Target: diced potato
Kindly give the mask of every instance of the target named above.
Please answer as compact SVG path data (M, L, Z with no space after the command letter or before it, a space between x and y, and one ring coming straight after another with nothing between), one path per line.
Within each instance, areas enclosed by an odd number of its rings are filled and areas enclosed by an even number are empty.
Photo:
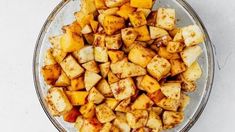
M181 112L175 112L169 111L165 111L163 114L163 120L164 128L168 128L166 129L172 128L177 125L181 123L182 122L184 118L184 114Z
M108 123L105 123L100 131L101 132L110 132L112 129L112 124L110 122L106 122Z
M146 21L145 14L141 11L137 11L135 12L134 12L128 15L129 17L129 19L133 27L138 27L143 26L147 24L147 19Z
M171 76L174 76L183 72L186 70L186 65L181 61L183 60L177 59L173 59L175 60L170 60L171 66Z
M86 63L82 64L82 67L86 69L88 71L92 72L99 73L100 71L96 62L93 60L94 61L90 61Z
M118 100L122 100L130 97L135 94L135 90L136 88L134 83L132 79L130 78L125 78L127 79L123 79L118 82L111 84L110 87L113 93L115 98Z
M161 114L163 111L164 110L160 107L153 107L152 106L151 111L154 111L157 115L161 115Z
M160 89L160 85L157 80L156 80L150 76L149 75L145 75L140 83L141 88L144 88L142 89L148 93L153 93Z
M105 3L107 7L117 7L121 6L125 3L129 1L130 0L105 0Z
M67 90L74 91L80 90L85 88L84 77L82 76L79 77L75 79L72 79L71 82L71 87Z
M124 18L111 15L106 15L108 16L105 16L103 23L104 29L106 33L106 34L111 35L115 32L125 27L125 22Z
M83 46L84 48L84 42L82 37L72 33L73 32L68 31L61 37L60 42L61 49L65 52L72 52L80 50Z
M53 50L52 48L52 54L57 63L61 63L65 57L66 57L67 53L60 49L58 49L54 48Z
M117 10L117 14L122 17L126 20L128 19L128 14L130 14L134 12L135 10L136 9L132 7L131 8L130 3L127 3L123 4L120 8L118 12Z
M109 72L107 76L108 76L108 83L111 84L118 82L120 80L115 74L110 71Z
M81 35L81 32L82 28L77 21L74 21L74 22L68 25L63 26L62 28L63 32L65 32L69 31L75 34L80 35Z
M90 25L92 29L93 32L96 33L98 28L99 23L97 22L99 21L91 20L90 21Z
M45 54L44 61L44 65L53 65L58 63L56 61L52 54L53 49L48 49Z
M135 30L138 34L137 40L140 41L147 41L151 39L147 26L145 25L146 26L136 27Z
M46 98L47 104L49 109L52 114L52 115L57 116L62 115L70 111L73 107L69 101L63 90L63 88L55 87L48 89L48 93Z
M104 34L100 34L96 33L94 37L93 47L94 46L106 47L105 46L105 35Z
M155 56L147 66L147 69L150 74L151 75L157 79L159 80L170 72L171 68L171 63L170 65L169 61L164 58L157 56Z
M61 69L59 65L57 64L53 65L47 65L43 67L42 66L41 72L46 83L50 85L52 85L57 81L60 76L61 72Z
M150 108L154 104L149 97L145 94L141 94L134 102L131 107L132 110L139 109L145 110Z
M135 28L126 28L121 30L122 39L126 47L127 46L128 47L132 45L136 39L138 35L138 33L133 29Z
M150 35L151 39L156 39L162 37L169 34L168 33L167 31L163 29L158 27L151 26L149 27L150 31Z
M185 80L190 81L194 81L198 80L201 76L202 75L202 71L200 66L198 62L197 61L195 62L189 67L188 67L186 71L182 73L183 76Z
M141 86L141 81L143 80L144 76L139 76L137 77L136 78L136 85L138 89L143 90L145 89Z
M160 56L166 59L180 59L180 55L177 53L172 53L168 52L166 48L164 47L160 47L158 52L159 56Z
M157 19L156 26L163 28L167 30L173 30L175 27L175 23L176 19L175 15L175 11L174 9L166 8L159 8L158 11L157 15Z
M126 115L127 121L130 127L133 128L140 128L145 126L147 122L148 118L148 112L145 110L132 110L134 111L127 112Z
M117 35L107 36L106 36L105 40L105 44L108 49L119 49L122 45L121 34L115 34Z
M70 80L66 74L62 71L61 70L61 74L55 83L55 86L61 87L65 86L69 86L71 84L70 81Z
M94 41L94 34L92 33L88 33L90 34L83 34L84 37L86 41L89 45L92 45Z
M113 7L115 8L110 8L106 10L104 10L101 12L100 13L99 17L98 15L98 20L101 25L104 26L104 20L106 16L111 15L116 15L116 14L119 9L118 7Z
M141 8L146 8L150 9L151 8L153 3L152 0L130 0L130 4L132 7Z
M156 112L151 110L149 113L148 121L147 122L146 126L150 128L155 130L156 131L161 131L162 129L162 123L161 119L157 114Z
M72 105L78 106L79 105L84 105L86 103L86 99L88 95L88 92L84 91L66 91L66 94Z
M124 52L122 51L113 51L112 50L108 51L108 53L109 57L113 64L114 63L115 63L123 59L124 57Z
M111 121L115 119L116 117L116 116L112 110L105 104L100 104L102 105L98 105L96 108L96 116L98 120L102 123L106 123Z
M95 113L95 106L93 102L89 102L86 104L81 106L79 110L83 117L86 118L90 118L94 117Z
M87 34L92 33L92 28L88 25L86 25L82 28L81 33L83 34Z
M181 93L180 103L178 109L178 111L183 112L189 103L190 101L190 97L187 95L183 93Z
M148 15L147 20L147 25L151 26L155 26L156 24L157 15L157 11L150 11L152 12Z
M174 99L170 98L164 98L159 102L158 101L157 105L166 110L174 111L178 111L177 110L179 106L179 100Z
M102 77L105 78L106 78L106 77L108 74L110 70L110 62L106 62L99 65L99 66L101 73Z
M143 8L139 8L135 11L140 11L144 13L146 19L148 16L151 12L151 10L149 9Z
M136 45L138 46L134 46L130 51L128 55L128 59L135 64L142 66L144 68L145 68L155 55L156 54L151 54L151 51L149 49L142 47L144 46Z
M162 100L165 96L164 95L161 91L160 88L158 91L151 93L148 94L149 98L154 101L155 105L156 104Z
M60 38L61 40L62 35L56 35L58 36L53 36L49 37L49 41L52 46L53 49L61 49L60 42Z
M84 70L76 61L71 55L67 56L60 64L60 66L61 66L63 70L70 79L73 79L79 77L84 71Z
M179 75L180 82L181 80L182 82L181 86L182 84L182 91L188 92L192 92L196 90L196 82L194 81L188 81L185 79L184 79L183 75Z
M84 122L84 118L83 120L82 116L78 116L75 123L74 127L75 127L79 132Z
M143 127L139 128L136 128L131 131L133 132L155 132L155 130L153 130L147 127Z
M184 47L184 46L185 45L180 42L169 42L167 45L167 46L166 50L170 53L177 53L182 51Z
M119 128L121 132L130 132L131 130L130 126L128 124L126 119L126 115L124 113L118 112L117 111L116 116L117 116L113 123L113 124Z
M90 102L94 102L95 104L99 104L104 100L104 96L95 88L94 87L89 91L88 100Z
M85 13L85 14L89 14L95 12L96 11L95 0L82 0L81 3L81 11Z
M101 79L103 80L100 80L96 87L98 91L102 93L102 95L104 95L106 97L112 97L113 95L110 87L108 83L105 79Z
M177 27L175 28L174 29L169 31L170 36L174 38L177 33L181 32L181 29Z
M63 117L64 121L72 123L76 122L77 117L80 115L81 115L78 109L74 107L75 108L73 108L68 112L63 115Z
M93 20L94 18L93 14L87 14L81 11L77 12L76 11L75 15L77 23L79 23L79 24L81 27L82 29L85 25L89 24L90 20Z
M191 46L196 45L203 42L204 41L204 37L203 34L200 29L197 25L192 25L182 28L182 35L184 39L184 42L186 46Z
M119 101L114 98L106 98L105 103L107 106L113 110L116 108L119 102Z
M154 41L154 44L158 45L158 47L161 46L167 46L170 41L172 41L172 39L170 35L166 35L164 36L163 36L159 38Z
M95 118L90 118L92 119L85 119L83 124L79 131L80 132L100 132L101 128L102 128L102 124Z
M94 50L95 61L100 62L108 62L108 57L107 48L105 47L95 47Z
M161 86L161 90L164 95L169 98L178 100L180 99L181 85L180 83L165 83Z
M184 49L181 53L181 57L185 64L189 67L194 63L203 51L202 50L200 46L191 46L193 47L188 47Z
M131 98L127 98L127 99L122 100L115 109L115 111L122 112L126 112L130 111L130 106L129 106L131 102Z
M87 71L86 70L84 77L85 87L88 92L93 86L95 86L102 77L98 74L93 72Z
M95 0L95 3L96 9L106 9L107 8L105 4L105 0Z
M181 30L177 33L176 34L173 39L174 42L179 42L184 43L184 39L182 34L182 30Z

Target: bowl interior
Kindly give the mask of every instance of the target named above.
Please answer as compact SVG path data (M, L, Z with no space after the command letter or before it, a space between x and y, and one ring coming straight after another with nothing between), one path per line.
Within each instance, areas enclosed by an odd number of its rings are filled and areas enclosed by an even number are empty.
M175 128L167 131L184 131L190 129L197 119L204 108L210 93L212 83L213 79L214 65L213 53L209 37L203 25L195 13L188 4L181 0L157 0L153 9L157 9L157 7L168 7L176 9L177 22L177 26L181 27L186 26L192 24L197 24L205 34L205 42L200 45L203 49L204 53L200 56L199 61L201 67L203 71L203 75L197 82L197 90L190 94L191 100L185 111L185 121ZM73 13L80 10L80 0L68 0L60 3L54 10L50 15L44 25L39 36L35 50L34 59L34 64L33 68L35 85L38 96L43 108L51 121L55 125L58 130L63 131L76 131L72 124L64 122L62 118L56 117L52 117L48 111L45 104L44 98L46 94L49 87L45 84L42 75L40 74L40 70L43 65L44 54L50 46L50 44L47 37L62 34L61 27L70 23L75 20Z

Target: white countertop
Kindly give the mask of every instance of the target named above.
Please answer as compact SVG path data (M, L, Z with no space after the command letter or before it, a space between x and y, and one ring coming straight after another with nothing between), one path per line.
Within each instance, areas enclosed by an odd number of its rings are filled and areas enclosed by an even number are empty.
M11 132L15 131L22 132L55 132L57 131L46 116L41 107L37 98L33 83L32 74L32 64L33 52L37 36L44 22L49 14L59 1L57 0L0 0L0 61L0 89L0 131L7 132ZM204 111L199 119L190 131L193 132L198 132L202 131L207 132L227 132L234 131L235 105L234 101L235 91L235 67L235 53L233 48L235 48L235 14L235 0L226 0L226 2L221 0L188 0L191 5L198 13L205 25L210 35L211 39L217 47L217 59L220 66L220 70L217 68L215 77L213 90L208 103Z

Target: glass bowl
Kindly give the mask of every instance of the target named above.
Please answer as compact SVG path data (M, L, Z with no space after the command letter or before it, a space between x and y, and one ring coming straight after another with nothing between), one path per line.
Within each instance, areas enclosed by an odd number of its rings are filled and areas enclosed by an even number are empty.
M181 124L176 127L172 129L166 130L170 132L173 131L178 131L182 132L187 131L192 127L197 120L201 114L206 104L209 97L212 86L214 74L214 57L212 45L208 34L203 24L198 16L188 3L183 0L157 0L154 7L155 9L160 6L163 7L170 7L176 9L177 22L177 26L181 27L192 24L197 24L201 29L205 35L205 42L201 46L204 52L199 58L199 62L203 71L203 75L197 82L197 90L190 94L191 100L185 111L185 120ZM50 14L42 28L37 41L34 53L33 64L33 73L35 88L40 102L45 112L50 120L59 131L67 131L72 132L76 130L71 123L67 123L60 117L53 117L49 112L44 99L48 90L48 86L44 82L42 75L40 74L40 70L43 65L43 60L45 51L51 46L48 40L48 36L57 35L62 33L61 28L64 25L71 23L75 19L73 15L76 11L80 10L80 0L65 0L60 2Z

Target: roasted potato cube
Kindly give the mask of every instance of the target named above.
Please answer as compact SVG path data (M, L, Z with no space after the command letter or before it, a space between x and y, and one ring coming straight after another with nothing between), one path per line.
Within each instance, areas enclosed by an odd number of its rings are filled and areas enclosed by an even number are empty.
M83 46L84 48L84 41L82 37L72 33L73 32L68 31L63 35L62 36L60 40L60 44L61 48L64 52L72 52L80 50Z
M58 63L56 61L52 54L53 49L48 49L45 54L44 61L44 65L53 65Z
M129 106L131 102L131 98L127 98L127 99L122 100L115 109L115 111L122 112L126 112L130 111L130 106Z
M105 0L105 3L107 7L117 7L121 6L125 3L129 1L130 0L114 0L116 1L112 0Z
M68 54L60 49L58 49L54 48L53 50L52 48L52 55L56 61L57 63L61 63L66 56Z
M148 9L152 8L152 4L153 4L152 0L130 0L130 4L132 7L141 8L148 8Z
M105 2L105 0L95 0L95 3L96 9L106 9L107 8Z
M79 110L83 117L86 118L90 118L94 117L95 113L95 106L93 102L89 102L86 104L81 106Z
M84 71L84 70L76 61L71 55L67 56L60 64L60 66L61 66L63 70L70 79L73 79L79 77Z
M111 121L115 119L116 117L116 116L112 110L105 104L101 104L97 106L96 109L96 116L98 120L102 123L106 123Z
M182 74L181 73L178 77L179 80L183 82L181 82L181 87L182 91L187 92L191 92L195 91L196 87L196 82L194 81L188 81L184 78Z
M160 107L153 107L152 106L151 111L154 111L157 115L161 115L161 114L163 111L164 110Z
M181 32L181 28L175 27L174 29L169 31L170 36L174 38L174 37L177 33Z
M150 99L154 101L155 105L156 104L162 100L165 96L164 95L161 91L160 89L155 92L151 93L148 94L148 95Z
M159 45L158 46L158 47L161 46L167 46L167 45L171 40L172 42L172 39L170 35L167 35L163 36L155 40L153 44Z
M190 81L194 81L198 80L201 76L202 75L202 71L200 66L198 62L197 61L195 62L189 67L188 67L186 71L182 73L183 76L185 80Z
M80 90L85 88L84 77L82 76L79 77L75 79L72 79L71 82L71 88L70 86L68 90L73 91L75 91Z
M178 31L180 32L177 32L173 39L174 42L179 42L184 43L184 39L182 34L182 30Z
M82 64L82 67L88 71L98 73L100 72L100 68L99 70L97 63L93 60L94 61L90 61L86 63Z
M134 12L128 15L131 23L133 27L139 27L147 24L147 19L146 21L145 14L141 11L137 11L135 12Z
M180 99L181 85L180 83L165 83L161 86L161 90L164 95L169 98L178 100Z
M204 37L203 34L200 29L197 25L192 25L182 28L182 35L184 39L184 42L186 46L191 46L196 45L203 42L204 41Z
M182 122L184 118L184 114L181 112L166 111L163 113L163 120L164 128L168 128L166 129L172 128L177 125L181 123Z
M108 62L108 57L107 48L105 47L95 47L94 50L95 61L100 62Z
M180 59L180 55L177 53L172 53L168 52L166 48L164 47L160 47L158 52L159 56L160 56L166 59Z
M117 112L116 111L116 116L117 116L113 123L113 124L119 128L121 132L130 132L131 130L131 129L127 122L125 113Z
M106 78L106 77L108 74L110 70L110 62L106 62L99 65L99 66L101 73L102 77L105 78Z
M161 131L162 129L162 123L161 119L157 114L155 111L151 110L149 113L148 121L147 122L146 126L150 128L155 130L156 131Z
M132 130L132 132L155 132L155 130L153 130L147 127L140 127L142 128L137 128Z
M107 106L113 110L116 108L119 102L119 101L114 98L106 98L105 103Z
M156 39L162 37L169 34L168 33L166 30L165 30L161 28L152 26L149 26L150 34L151 39Z
M201 47L199 46L191 46L193 47L188 47L183 50L180 54L182 59L187 66L189 67L195 62L202 52L203 52Z
M105 47L105 35L103 34L98 34L97 32L94 36L93 46L96 46Z
M136 87L141 90L145 90L144 89L141 85L141 81L143 80L144 76L138 76L138 78L137 76L135 80L136 82Z
M150 49L144 48L143 46L137 45L133 47L130 51L128 55L128 59L135 64L142 66L144 68L145 68L155 55L156 54L151 54Z
M108 16L105 16L103 23L104 29L106 33L106 34L111 35L115 32L125 27L125 22L124 18L111 15L106 15Z
M150 108L154 104L150 98L145 94L143 94L139 96L134 102L131 107L132 110L139 109L145 110Z
M126 115L127 121L130 127L133 128L140 128L145 126L147 122L148 118L148 112L145 110L132 110L134 111L127 112Z
M148 15L147 20L147 25L151 26L155 26L156 24L157 15L157 11L150 11L152 12Z
M90 45L92 45L94 41L94 34L92 33L88 33L90 34L83 34L84 39L85 37L86 43L88 43Z
M181 93L180 103L178 109L179 112L183 112L189 103L190 101L190 97L184 93Z
M171 76L174 76L183 72L186 70L186 65L181 61L183 60L177 59L173 60L170 60L171 66Z
M138 34L137 40L140 41L149 41L151 39L147 26L145 25L146 26L136 27L135 30Z
M134 83L132 79L130 78L125 78L127 79L123 79L118 82L111 84L110 87L113 93L115 98L118 100L122 100L130 97L135 94L135 90L136 88Z
M122 39L126 47L127 46L128 47L132 45L136 39L138 35L138 32L135 31L134 28L126 28L121 30Z
M108 83L111 84L118 82L120 80L115 74L110 71L109 70L108 77Z
M106 16L111 15L116 15L116 14L119 9L118 7L113 7L115 8L111 8L104 10L100 11L102 10L98 10L100 14L99 13L98 19L99 23L103 26L104 26L104 20Z
M86 25L82 28L81 33L83 34L87 34L92 33L92 28L88 25Z
M100 132L101 128L102 128L102 124L95 118L90 118L92 119L85 119L82 126L79 131L80 132Z
M94 87L89 91L88 100L90 102L94 102L95 104L99 104L104 100L104 96L95 88Z
M63 32L65 32L69 31L75 34L80 35L81 35L81 32L82 28L77 21L72 22L71 24L63 26L62 29Z
M106 36L105 40L105 44L108 49L119 49L122 45L121 34L115 34L117 35L107 36Z
M184 47L184 44L180 42L169 42L167 45L167 46L166 50L170 53L177 53L182 51Z
M171 68L171 63L170 65L169 61L164 58L157 56L155 56L150 62L147 66L147 69L150 74L151 75L157 79L159 80L170 72Z
M93 32L96 33L98 28L99 23L97 22L99 21L91 20L90 21L90 25L92 29Z
M57 81L60 76L61 72L61 69L59 65L57 64L53 65L47 65L43 67L42 66L41 72L46 83L50 85L52 85Z
M81 115L77 117L76 120L76 121L74 126L79 132L84 122L84 120L82 116Z
M84 77L85 87L88 92L93 86L95 86L102 77L98 74L93 72L87 71L86 70Z
M71 83L69 82L71 82L67 75L62 71L61 70L61 74L55 83L55 86L61 87L65 86L69 86Z
M66 91L66 94L72 105L78 106L79 105L84 105L85 104L87 100L86 101L88 94L88 92L84 91Z
M178 111L177 110L179 106L179 100L174 99L170 98L162 98L164 99L160 100L161 101L157 103L157 105L166 110L174 111Z
M114 63L115 63L123 59L125 54L124 53L123 51L115 51L112 50L108 51L108 53L109 57L113 64Z
M145 75L140 83L141 88L144 88L142 89L148 93L152 93L155 92L160 89L160 85L157 80L156 80L150 76L149 75Z
M108 83L105 79L101 79L103 80L100 80L96 87L99 92L102 92L100 93L106 97L112 97L113 95L110 87Z
M135 11L140 11L144 13L146 19L148 16L151 12L151 10L149 9L143 8L139 8Z
M128 19L128 14L130 14L134 12L135 10L136 9L132 7L131 8L130 3L127 3L123 4L120 8L118 12L117 10L117 14L122 17L126 20Z
M175 23L176 19L175 15L175 11L174 9L166 8L159 8L158 11L157 15L157 19L156 26L163 28L167 30L173 30L175 27Z
M64 114L63 117L64 121L72 123L76 122L77 117L80 115L81 115L81 114L77 108L73 107L70 111Z
M48 90L48 93L46 98L47 104L49 109L52 114L52 115L57 116L62 115L70 111L73 107L69 101L63 90L63 88L57 87L53 87Z
M95 1L93 0L82 0L81 3L81 11L85 13L86 14L91 14L96 11Z
M112 124L110 122L106 122L108 123L105 123L100 131L101 132L110 132L112 129Z
M81 11L77 12L76 11L75 15L77 23L79 23L79 24L81 27L82 29L85 25L89 24L90 20L93 20L94 18L93 14L87 14Z
M61 40L62 35L56 35L58 36L53 36L49 37L49 41L53 49L61 49L60 42L60 38Z

